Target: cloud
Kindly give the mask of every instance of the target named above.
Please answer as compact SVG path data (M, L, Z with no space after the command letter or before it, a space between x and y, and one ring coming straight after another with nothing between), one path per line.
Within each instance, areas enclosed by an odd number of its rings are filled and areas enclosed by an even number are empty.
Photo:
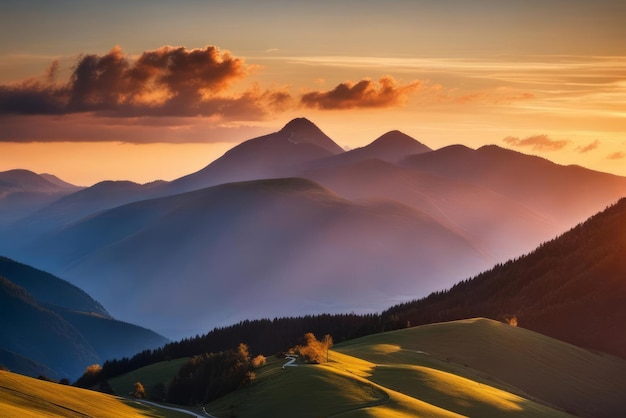
M303 94L300 99L300 103L305 107L310 108L328 110L337 110L361 108L378 108L398 106L406 100L408 94L420 88L421 82L417 81L404 85L399 85L393 77L387 75L382 77L376 82L368 78L363 79L356 83L348 81L337 85L334 89L325 91L314 91Z
M577 150L581 153L586 153L598 148L600 144L600 141L598 140L594 140L594 141L585 146L581 146L577 147Z
M612 160L618 160L626 158L626 153L619 151L617 152L615 152L607 156L607 159Z
M516 137L508 136L503 139L504 142L516 147L530 147L534 150L539 151L553 151L562 149L572 142L568 139L560 140L556 140L550 139L545 133L540 135L533 135L523 139Z
M245 78L254 67L214 46L207 46L201 49L165 46L155 50L145 51L137 59L131 59L117 46L105 55L90 54L79 57L69 80L60 83L56 81L59 70L59 62L54 60L45 73L43 80L32 79L16 84L0 86L0 114L45 115L72 114L90 112L98 115L121 117L150 116L208 116L219 115L227 119L244 116L237 111L245 108L247 117L258 117L287 103L291 97L284 91L270 91L262 92L256 87L237 95L229 94L227 90L234 83Z

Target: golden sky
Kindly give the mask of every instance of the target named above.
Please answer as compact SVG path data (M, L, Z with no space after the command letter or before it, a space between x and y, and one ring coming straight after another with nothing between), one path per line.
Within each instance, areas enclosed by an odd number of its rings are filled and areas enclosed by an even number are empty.
M208 0L108 2L13 0L0 3L0 146L0 170L19 168L52 173L75 184L88 185L104 179L126 179L142 182L180 177L204 166L241 141L278 130L293 117L307 116L340 145L351 149L369 143L387 131L397 128L434 149L457 143L476 148L489 143L541 156L562 164L575 164L626 176L626 25L626 3L622 1L538 0L504 2L495 0L391 1L212 1Z

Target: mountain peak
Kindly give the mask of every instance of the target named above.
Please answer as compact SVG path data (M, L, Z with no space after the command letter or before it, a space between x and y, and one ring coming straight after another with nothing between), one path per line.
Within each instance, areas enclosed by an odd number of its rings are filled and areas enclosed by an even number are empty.
M289 130L296 131L313 129L314 130L319 130L319 128L311 121L304 117L298 117L300 118L295 118L288 122L282 129L282 131Z
M393 130L384 134L371 143L368 147L374 148L401 149L406 152L409 152L414 154L432 151L430 148L416 140L410 136L398 130Z
M338 154L343 152L343 149L338 145L314 124L314 123L303 117L296 118L287 123L278 133L288 135L287 140L292 143L297 144L303 143L315 145L332 153L333 154Z

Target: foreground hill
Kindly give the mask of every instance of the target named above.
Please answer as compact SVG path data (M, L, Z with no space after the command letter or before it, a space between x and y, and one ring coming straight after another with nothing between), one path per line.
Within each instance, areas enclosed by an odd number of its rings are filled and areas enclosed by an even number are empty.
M230 394L206 406L207 411L218 416L228 416L231 412L240 417L255 416L329 416L406 417L421 416L444 417L472 416L481 417L565 417L571 415L597 418L623 416L626 411L621 392L626 382L626 361L596 354L533 332L486 319L471 319L413 328L378 334L340 344L329 353L330 362L322 365L302 365L280 369L284 361L271 360L268 365L257 371L257 379L249 388Z
M86 416L108 418L114 418L125 417L129 418L152 417L185 417L190 415L171 412L152 405L147 405L96 392L35 379L0 370L0 416L8 418L37 418L42 417L77 418Z
M419 324L478 316L497 318L514 315L521 326L581 346L599 350L626 358L626 336L624 325L626 321L626 260L626 198L622 200L561 236L542 245L532 253L496 267L471 279L460 283L445 292L437 292L423 299L397 306L383 313L383 317L393 318L400 324Z
M302 179L277 179L221 185L183 194L125 205L72 224L29 250L38 262L70 279L114 309L115 316L130 318L152 328L186 336L209 324L230 323L252 317L283 316L295 313L335 312L349 309L368 310L381 309L392 304L407 293L419 294L436 288L438 281L448 277L462 277L467 268L475 269L484 264L483 254L462 236L424 214L404 205L389 201L355 202L344 199L311 181ZM443 263L442 258L455 258L458 263ZM119 304L121 294L126 302Z
M49 274L5 258L0 258L0 364L14 371L29 375L45 375L52 378L77 378L89 364L100 363L109 358L127 356L148 348L155 348L166 343L167 339L149 330L112 318L102 306L83 291L65 281Z

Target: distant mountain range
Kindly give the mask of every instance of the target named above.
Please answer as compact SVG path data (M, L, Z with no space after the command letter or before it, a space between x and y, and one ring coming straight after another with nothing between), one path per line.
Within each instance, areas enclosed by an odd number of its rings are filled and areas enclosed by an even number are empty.
M0 227L7 239L0 243L1 253L64 277L101 300L116 317L134 321L176 338L247 318L344 311L371 312L448 287L465 278L531 250L626 195L626 178L571 166L561 166L543 159L492 146L472 149L459 145L433 150L398 131L389 132L365 147L345 152L311 122L302 118L291 121L280 131L241 143L200 171L173 181L141 185L129 182L105 182L58 197L44 205L39 201Z
M101 305L84 292L67 282L49 274L0 256L0 364L19 373L36 376L41 374L53 378L69 378L74 379L80 375L88 365L103 362L108 359L130 356L144 349L155 348L166 343L167 339L147 329L113 319Z

